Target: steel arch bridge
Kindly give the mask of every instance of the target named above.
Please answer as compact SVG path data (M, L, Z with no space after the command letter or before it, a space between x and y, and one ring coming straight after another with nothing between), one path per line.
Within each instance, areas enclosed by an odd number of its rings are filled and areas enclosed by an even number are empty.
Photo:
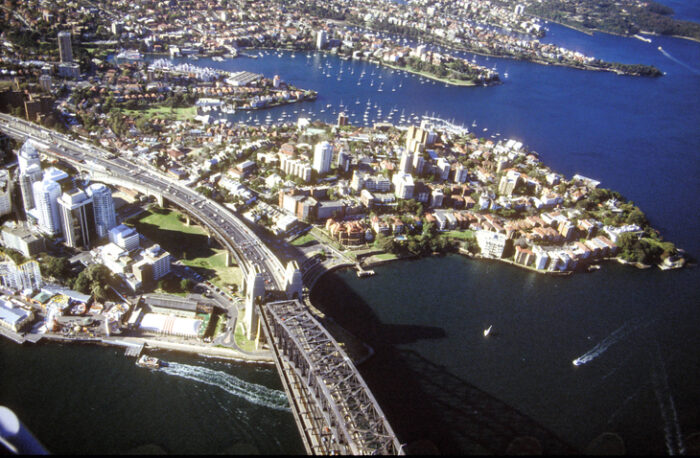
M338 343L312 315L303 303L288 300L268 303L260 306L264 329L267 339L273 350L276 364L289 398L295 403L292 408L306 448L310 454L403 455L402 447L374 397L354 365Z
M271 349L307 451L311 454L404 454L402 447L374 397L348 356L335 340L311 314L306 306L298 301L286 300L257 305L261 313L264 332ZM246 249L248 241L257 241L257 237L242 226L240 240L230 239L226 230L221 229L215 220L201 215L196 206L166 193L170 188L154 174L149 181L140 173L116 176L108 173L97 173L87 164L83 164L73 153L79 150L82 154L107 156L107 152L84 143L64 140L65 151L50 151L49 146L56 141L48 130L17 118L0 114L0 131L20 140L29 138L47 143L45 154L59 157L81 170L89 170L103 181L131 186L160 199L167 198L204 223L214 236L220 239L243 267L252 265L251 251ZM281 264L274 254L260 242L265 263L271 266L269 271L273 284L267 292L284 294ZM111 165L113 160L101 158L101 163ZM210 202L203 196L201 202Z

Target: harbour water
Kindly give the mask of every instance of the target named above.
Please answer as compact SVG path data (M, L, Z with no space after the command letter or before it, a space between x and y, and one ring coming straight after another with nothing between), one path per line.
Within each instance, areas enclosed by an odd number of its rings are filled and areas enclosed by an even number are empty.
M125 357L121 348L80 345L39 344L19 346L4 339L0 343L0 404L11 408L51 453L74 454L167 453L172 454L262 454L303 453L304 449L274 365L259 366L218 361L161 351L157 356L169 365L156 371L136 366L134 359Z
M337 273L321 280L312 297L341 323L376 347L377 355L360 368L405 443L427 438L447 452L481 451L496 447L498 433L478 441L474 424L493 429L542 426L573 448L582 451L593 438L606 430L620 434L629 452L677 453L700 428L698 377L700 370L699 320L700 275L696 268L675 272L643 271L611 264L599 272L562 279L543 277L508 266L450 256L376 267L377 276L359 280L351 273ZM431 113L472 128L480 137L516 138L540 153L545 163L568 176L578 173L592 177L636 202L667 238L697 257L700 253L697 233L700 211L700 109L700 43L665 37L652 37L652 43L601 34L590 37L550 23L548 40L604 59L655 65L667 74L657 79L627 77L476 56L475 61L509 74L502 85L486 88L451 87L364 62L344 61L330 55L265 51L259 59L240 58L222 63L200 58L195 65L279 75L299 87L319 91L318 100L252 113L237 113L234 119L254 122L295 121L300 114L312 112L313 119L335 120L341 104L354 124L385 118L397 123L415 121L418 116ZM273 369L167 354L157 355L176 364L167 370L152 371L141 368L112 348L50 345L22 346L0 341L0 404L12 407L49 450L60 453L114 453L140 449L181 453L217 453L222 452L303 453L293 418L280 398L281 386ZM482 330L493 324L492 334L484 340ZM578 367L571 364L575 358L587 361Z
M567 278L543 276L511 266L454 255L375 267L376 277L360 280L352 271L329 274L313 291L312 302L374 348L377 355L359 368L396 431L404 441L430 440L442 453L503 452L514 437L532 435L532 420L578 451L583 451L597 436L607 431L621 435L628 452L663 454L683 449L691 434L700 432L698 376L700 339L696 330L700 319L696 269L670 273L609 264L596 273L575 275ZM488 338L482 331L493 325ZM545 448L549 454L557 449Z

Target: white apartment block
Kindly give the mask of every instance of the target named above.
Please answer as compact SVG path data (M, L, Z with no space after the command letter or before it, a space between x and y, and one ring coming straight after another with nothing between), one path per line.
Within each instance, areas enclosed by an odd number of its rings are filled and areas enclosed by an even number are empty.
M330 171L333 153L333 145L326 141L324 141L317 144L314 149L313 168L315 170L320 174L326 173Z
M482 254L485 256L496 258L501 258L504 250L507 238L505 234L482 230L478 230L475 235Z
M402 199L411 199L413 196L415 186L414 183L413 178L410 174L400 173L395 173L392 180L395 187L395 194L397 198Z

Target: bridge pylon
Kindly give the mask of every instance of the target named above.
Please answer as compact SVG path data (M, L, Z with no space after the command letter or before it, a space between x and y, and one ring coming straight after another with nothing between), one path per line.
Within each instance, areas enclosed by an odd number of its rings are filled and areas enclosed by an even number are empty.
M265 295L265 286L264 277L257 268L252 269L248 276L245 305L244 324L246 331L246 337L250 340L256 339L259 323L259 315L256 305L263 302Z
M287 265L285 272L284 283L285 291L288 299L297 299L301 300L303 296L303 284L302 275L297 262L295 261L290 261Z

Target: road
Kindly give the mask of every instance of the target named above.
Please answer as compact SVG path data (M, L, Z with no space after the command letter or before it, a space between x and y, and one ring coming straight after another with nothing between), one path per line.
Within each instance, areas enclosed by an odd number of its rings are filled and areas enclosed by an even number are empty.
M267 289L283 290L285 270L280 261L245 223L223 206L187 187L156 169L131 162L103 149L84 141L76 141L67 136L11 116L0 114L0 129L8 135L20 140L30 138L45 146L45 153L61 159L82 170L89 170L94 173L105 174L125 183L134 183L166 198L200 221L223 246L237 259L247 278L247 274L256 268L264 277Z

